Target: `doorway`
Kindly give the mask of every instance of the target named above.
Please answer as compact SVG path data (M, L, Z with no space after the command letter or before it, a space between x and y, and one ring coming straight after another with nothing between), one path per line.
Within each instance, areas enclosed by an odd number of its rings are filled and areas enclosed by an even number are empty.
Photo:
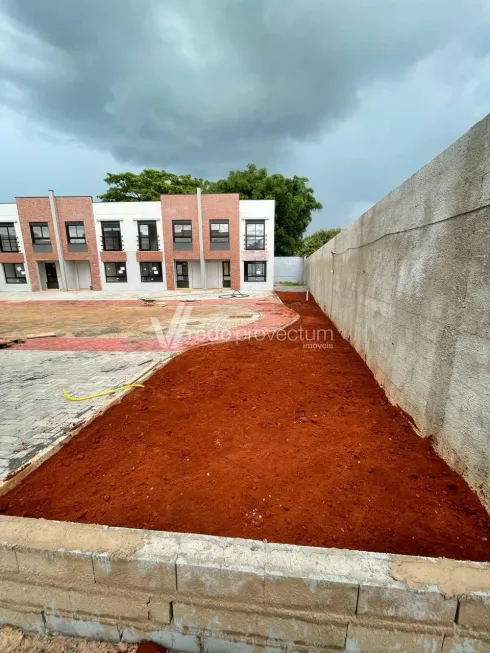
M47 289L59 289L59 285L56 267L56 264L51 262L46 262L45 265L46 281L46 285Z
M231 288L231 276L230 261L228 260L226 261L222 261L222 276L223 274L222 280L223 288Z
M176 261L176 270L177 284L177 288L189 288L189 284L188 261Z

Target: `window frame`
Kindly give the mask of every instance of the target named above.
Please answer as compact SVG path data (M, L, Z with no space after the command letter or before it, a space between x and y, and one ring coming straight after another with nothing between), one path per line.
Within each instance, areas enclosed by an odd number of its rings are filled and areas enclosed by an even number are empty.
M267 261L244 261L244 282L267 282ZM249 266L256 266L258 265L263 266L263 274L256 274L250 275L248 270Z
M49 223L44 221L45 222L30 222L29 224L31 237L31 241L33 245L51 245L50 231L49 227ZM47 229L48 236L43 235L39 237L34 234L34 228L41 228L42 233L44 234L44 229Z
M137 224L138 230L138 247L140 251L160 251L158 235L157 222L156 220L138 220ZM140 226L148 226L148 235L143 235L140 230ZM148 247L143 247L142 244L143 239L148 239ZM152 226L154 229L154 235L150 234ZM156 247L152 247L153 244Z
M213 243L229 244L230 240L229 220L222 220L210 220L210 242ZM222 226L222 225L227 227L226 236L217 235L219 236L213 236L213 226Z
M140 263L140 274L141 282L146 283L154 283L163 282L163 269L162 262L158 261L152 262L146 261ZM159 266L160 270L159 275L152 274L146 275L146 278L144 277L143 272L143 268L146 266L155 266L155 265Z
M27 284L27 276L25 270L25 263L3 263L3 267L5 280L6 284L12 284L17 285L20 283ZM14 272L14 276L7 276L7 267L12 266ZM22 266L23 270L23 274L18 274L17 266ZM8 279L16 279L13 281Z
M172 233L173 243L182 244L192 244L193 240L193 236L192 221L190 220L176 220L172 222ZM175 227L177 226L184 227L188 227L190 231L190 236L177 236L175 232Z
M102 241L102 245L103 251L123 251L122 235L121 230L121 225L120 221L113 221L105 220L101 222ZM107 242L108 240L116 241L119 247L115 247L107 248ZM106 236L105 231L110 229L112 232L114 229L118 236Z
M262 251L266 249L265 244L266 235L265 220L246 220L245 229L245 249L255 251ZM255 227L259 225L263 227L263 235L258 237L256 233L252 234L249 234L249 227ZM254 244L259 240L263 241L262 242L262 247L253 246L249 246L249 239L253 239Z
M79 245L83 244L87 244L86 237L85 225L83 221L68 221L70 222L65 222L65 226L67 242L69 244L75 244ZM78 228L79 227L83 227L83 237L79 236L80 235L72 236L70 234L70 227Z
M123 283L127 282L127 269L126 262L104 262L104 268L106 280L107 283ZM107 266L115 266L116 275L108 275ZM124 266L124 275L117 274L117 270L118 266Z
M0 223L0 229L6 229L8 233L4 236L0 235L0 252L19 252L19 246L16 234L15 225L16 224L12 222L10 223ZM4 243L8 242L9 248L5 248ZM14 232L12 236L11 230Z

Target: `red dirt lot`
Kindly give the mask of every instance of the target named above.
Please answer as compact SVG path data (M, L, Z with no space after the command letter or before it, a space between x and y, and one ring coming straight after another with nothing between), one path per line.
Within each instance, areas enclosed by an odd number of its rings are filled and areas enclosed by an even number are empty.
M452 471L432 450L429 441L419 438L402 412L389 403L364 362L312 300L306 303L304 293L283 293L282 300L302 316L288 331L288 337L207 346L191 350L177 357L145 383L145 389L136 389L84 430L16 488L0 499L0 507L6 514L142 528L260 539L275 542L489 561L490 518L464 480ZM333 329L332 349L305 349L299 337L299 327L311 337L312 329Z

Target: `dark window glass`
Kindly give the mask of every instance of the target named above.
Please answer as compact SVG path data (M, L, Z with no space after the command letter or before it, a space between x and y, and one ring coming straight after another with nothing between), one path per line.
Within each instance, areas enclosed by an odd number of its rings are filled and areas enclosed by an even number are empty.
M246 261L245 266L244 275L245 281L252 282L266 282L266 262L254 262Z
M157 231L156 221L150 221L148 222L138 222L138 227L139 249L146 251L158 251L159 249Z
M48 223L30 223L31 236L33 244L50 244L50 235L49 230Z
M189 221L180 221L178 222L173 222L173 241L176 243L192 243L192 223Z
M27 283L26 275L25 271L24 264L20 263L4 263L3 265L6 282L8 284L18 284Z
M162 267L161 262L140 262L141 278L141 282L163 282Z
M102 231L103 251L122 251L122 242L120 226L120 222L102 222Z
M4 223L0 225L0 251L5 252L18 252L19 249L14 226L13 223Z
M265 221L246 221L246 250L265 250Z
M210 222L210 236L211 242L222 243L229 243L229 220L224 221L214 221Z
M105 262L105 268L106 280L108 283L115 282L127 282L126 262Z
M67 222L66 225L67 240L69 244L86 244L85 229L84 224L81 220L80 222Z

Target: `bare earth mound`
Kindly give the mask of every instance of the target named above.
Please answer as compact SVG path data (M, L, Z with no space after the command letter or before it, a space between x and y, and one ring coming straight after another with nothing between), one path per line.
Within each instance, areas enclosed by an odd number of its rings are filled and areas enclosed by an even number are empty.
M464 480L454 473L432 450L429 442L418 437L403 414L389 403L365 364L313 301L306 303L304 293L283 293L282 300L302 316L290 330L333 329L333 349L303 349L303 341L279 339L222 344L190 350L173 361L81 433L10 493L0 499L0 507L6 514L142 528L260 539L276 542L489 561L490 518Z

